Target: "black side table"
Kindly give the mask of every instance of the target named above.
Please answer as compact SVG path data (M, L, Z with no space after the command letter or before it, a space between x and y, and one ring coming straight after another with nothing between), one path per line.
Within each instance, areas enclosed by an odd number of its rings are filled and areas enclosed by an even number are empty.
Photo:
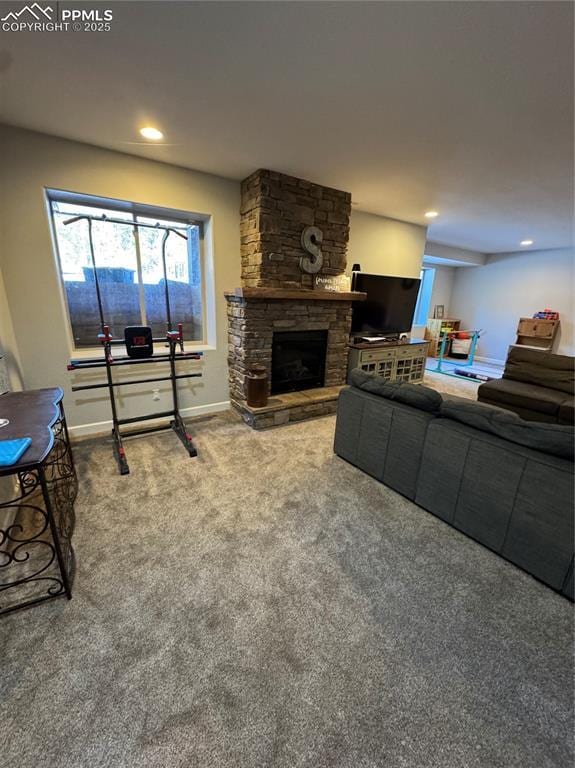
M0 614L36 604L64 595L70 600L74 571L74 554L71 542L75 519L74 508L78 485L63 407L63 392L60 387L22 392L8 393L0 396L0 418L10 419L9 425L0 429L0 439L31 437L33 443L14 466L0 468Z

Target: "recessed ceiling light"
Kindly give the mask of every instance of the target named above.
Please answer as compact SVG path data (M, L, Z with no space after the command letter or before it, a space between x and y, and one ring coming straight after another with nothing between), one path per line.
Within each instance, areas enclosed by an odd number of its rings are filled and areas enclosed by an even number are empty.
M522 240L520 243L521 246L528 246L532 245L534 241L530 239L524 239L526 240Z
M428 211L425 213L425 217L430 219L435 218L439 215L437 211L430 210L432 211Z
M159 130L153 127L145 127L140 130L140 134L145 138L150 140L157 141L163 139L163 133Z

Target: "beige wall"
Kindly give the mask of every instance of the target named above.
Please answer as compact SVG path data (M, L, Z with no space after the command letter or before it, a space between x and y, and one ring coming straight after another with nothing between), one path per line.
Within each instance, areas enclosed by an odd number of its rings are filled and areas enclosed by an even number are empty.
M434 277L429 308L427 317L432 318L434 314L435 305L443 305L444 309L445 317L450 317L450 305L452 288L456 270L452 267L447 267L435 264L426 264L424 258L424 266L434 270ZM426 325L412 325L411 334L413 338L425 338Z
M73 394L69 385L81 377L67 373L66 365L72 352L67 332L67 323L52 246L44 192L45 188L54 188L211 215L214 253L217 340L215 349L205 353L202 379L191 379L181 386L183 408L208 407L228 401L226 308L223 292L240 284L239 240L239 184L212 176L36 133L0 126L0 269L3 276L26 388L61 385L65 390L68 419L71 425L88 425L108 421L110 414L105 390ZM155 385L126 387L120 400L121 416L128 416L169 408L169 388L161 389L161 402L152 402L151 387ZM150 375L162 374L159 365L145 368ZM100 380L93 371L89 380Z
M1 267L0 269L0 355L3 359L0 366L5 364L8 374L10 385L13 390L18 390L22 388L22 382L19 355L11 317Z
M429 310L429 318L433 317L434 309L436 305L444 305L445 317L452 317L450 310L451 298L456 269L452 267L433 265L432 267L435 271Z
M11 351L13 376L17 373L16 364L20 363L25 388L63 386L69 423L81 434L107 429L110 413L106 390L72 394L70 384L103 380L99 373L69 374L65 367L73 353L51 239L44 189L52 188L211 215L215 277L216 317L216 348L204 353L203 378L180 384L182 407L188 415L217 409L228 401L227 366L227 323L224 291L240 285L239 226L240 183L79 143L0 125L0 274L3 278L7 303L0 287L0 340ZM419 277L427 228L356 211L352 213L348 261L348 271L353 262L360 262L364 272ZM120 389L119 408L121 417L169 408L169 388L161 388L161 402L151 401L153 384ZM159 365L145 369L152 375L161 375L164 369ZM131 376L123 370L117 376Z
M360 263L362 271L375 274L409 277L419 277L426 243L426 227L399 221L359 211L352 211L350 226L350 234L347 270L349 274L353 263Z
M515 341L517 322L520 317L531 317L534 313L547 307L560 312L561 334L557 352L570 355L575 355L574 312L574 249L543 250L491 255L483 267L456 268L450 303L450 315L462 319L464 327L485 330L478 344L478 355L491 360L504 361L507 355L508 346Z

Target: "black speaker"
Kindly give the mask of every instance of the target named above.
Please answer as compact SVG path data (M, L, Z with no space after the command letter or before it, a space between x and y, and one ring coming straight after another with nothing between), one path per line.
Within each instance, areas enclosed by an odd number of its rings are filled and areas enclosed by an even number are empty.
M130 326L125 328L124 332L127 355L132 358L144 358L153 356L153 340L152 329L147 326Z

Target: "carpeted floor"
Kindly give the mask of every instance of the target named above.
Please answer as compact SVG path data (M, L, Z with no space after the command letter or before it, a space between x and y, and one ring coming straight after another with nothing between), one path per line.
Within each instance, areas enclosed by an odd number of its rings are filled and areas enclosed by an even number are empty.
M424 384L431 387L444 394L468 399L477 400L477 392L480 385L481 381L462 378L432 371L426 370L424 376ZM501 374L500 369L493 369L492 374L494 378L499 378Z
M131 476L117 476L108 441L85 442L76 449L81 483L74 540L78 563L73 601L63 600L0 618L1 667L0 750L3 765L21 768L304 768L486 768L568 768L573 758L572 605L528 576L333 455L333 416L257 434L228 414L194 423L200 457L190 461L174 435L167 433L128 442Z

